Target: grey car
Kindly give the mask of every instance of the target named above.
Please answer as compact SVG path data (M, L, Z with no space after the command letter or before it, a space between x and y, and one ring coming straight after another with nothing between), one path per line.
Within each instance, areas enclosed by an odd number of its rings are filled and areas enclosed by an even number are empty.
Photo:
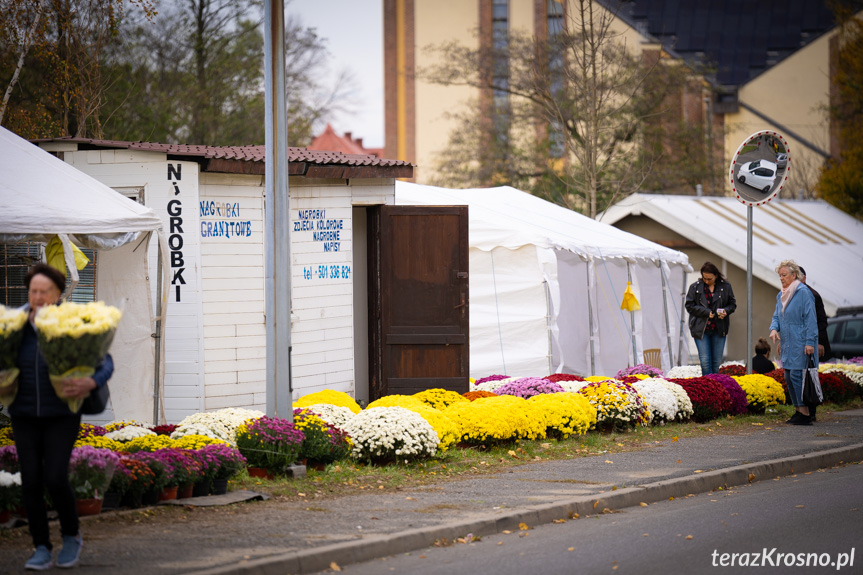
M827 332L833 356L837 359L859 357L863 356L863 313L855 313L848 315L841 315L828 319Z
M776 156L776 161L777 171L786 169L787 164L787 153L778 153Z

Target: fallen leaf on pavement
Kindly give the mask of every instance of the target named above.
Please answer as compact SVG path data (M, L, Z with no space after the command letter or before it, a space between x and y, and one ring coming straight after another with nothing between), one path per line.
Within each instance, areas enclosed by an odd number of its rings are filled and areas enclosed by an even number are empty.
M677 442L679 440L678 436L673 436L672 438L672 442Z
M594 504L593 505L594 510L596 507L597 509L598 503L599 505L599 500L596 500Z
M642 507L647 507L648 505L648 504L644 502L640 502L639 505Z
M512 532L509 530L503 530L502 533L505 534L509 534Z
M522 523L519 524L519 529L522 531L526 531L530 529L530 528L527 524L522 522Z
M694 473L701 473L704 471L699 469L698 470L694 470Z
M693 536L692 535L688 535L684 538L687 540L692 540L693 538Z
M753 474L751 472L748 476L748 479L749 483L752 483L756 478L757 477Z
M643 535L644 537L648 537L649 535L648 533L644 533Z
M334 570L332 571L340 572L341 570L340 566L335 562L331 562L330 565L330 569Z
M794 507L798 508L803 508L806 506L802 505L798 505Z
M564 519L555 519L554 518L553 523L557 524L561 524L566 522L566 520Z
M570 547L566 550L570 551L570 552L575 550L575 548L574 547Z

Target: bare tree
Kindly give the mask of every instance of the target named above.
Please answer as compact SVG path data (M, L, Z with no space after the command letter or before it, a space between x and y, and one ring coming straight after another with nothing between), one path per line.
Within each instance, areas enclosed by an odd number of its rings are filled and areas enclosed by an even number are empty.
M545 160L538 160L541 154L528 154L545 184L556 180L555 185L546 187L557 203L583 211L592 217L602 208L639 188L655 168L658 157L667 152L666 147L649 141L652 133L644 128L667 111L666 100L672 92L680 90L683 73L675 67L666 66L657 53L652 59L645 56L640 47L627 45L624 36L613 30L614 14L595 0L573 0L561 29L544 38L512 32L505 45L473 49L454 42L437 47L440 64L419 71L422 78L436 84L472 86L482 91L509 94L513 113L508 132L492 134L491 138L522 139L527 135L533 138L535 148L545 152ZM496 62L508 61L504 79Z

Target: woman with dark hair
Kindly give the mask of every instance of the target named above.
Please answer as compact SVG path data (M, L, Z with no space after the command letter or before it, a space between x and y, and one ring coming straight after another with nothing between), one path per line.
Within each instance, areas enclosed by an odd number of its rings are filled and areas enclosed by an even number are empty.
M48 367L39 350L34 318L40 307L58 304L65 287L65 274L48 265L41 263L32 267L24 278L28 293L28 303L23 308L29 312L29 320L25 325L17 363L19 374L17 395L9 408L21 474L23 502L35 551L25 564L25 570L47 570L54 564L44 495L47 490L59 518L63 545L56 562L57 567L74 567L78 562L83 542L80 534L75 495L69 481L69 462L74 444L78 437L81 414L71 412L67 404L56 393L49 377ZM66 397L85 398L96 386L105 386L113 371L113 361L107 354L92 377L66 379L63 383L63 391Z
M752 372L760 374L764 374L774 370L776 368L772 361L768 358L771 351L770 343L765 338L760 338L755 346L755 355L752 359Z
M718 373L723 354L729 326L728 316L736 310L736 302L732 288L715 265L708 261L701 268L701 277L688 288L685 304L686 310L690 314L689 327L691 335L695 341L701 365L702 375Z

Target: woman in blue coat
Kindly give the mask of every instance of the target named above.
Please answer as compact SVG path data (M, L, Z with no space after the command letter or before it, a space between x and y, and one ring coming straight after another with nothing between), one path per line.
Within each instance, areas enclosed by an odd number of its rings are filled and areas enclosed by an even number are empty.
M812 360L814 368L818 366L818 356L815 352L818 344L818 328L814 296L807 286L798 279L801 273L798 265L791 260L785 260L776 268L782 288L777 296L777 302L770 326L770 338L775 343L779 343L780 358L791 400L797 410L787 423L798 425L812 425L808 407L803 404L802 398L804 371Z

